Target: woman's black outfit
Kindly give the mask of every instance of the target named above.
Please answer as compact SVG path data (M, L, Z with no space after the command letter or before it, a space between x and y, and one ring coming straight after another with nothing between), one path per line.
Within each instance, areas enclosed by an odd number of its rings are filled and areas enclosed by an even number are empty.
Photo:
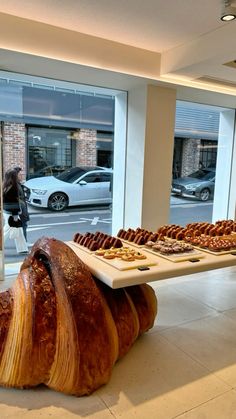
M7 191L3 191L3 209L8 213L9 213L14 216L14 215L18 215L20 212L21 211L20 206L18 191L18 187L15 187L11 186L9 190L6 192Z
M27 242L27 222L29 221L29 217L27 203L25 197L25 196L22 185L18 183L16 188L12 186L7 192L3 192L3 208L6 212L11 214L12 216L17 215L18 215L21 221L23 230L24 236Z
M28 206L27 205L24 188L25 188L24 186L19 183L18 184L18 191L20 210L21 208L20 215L20 219L22 223L23 232L26 240L27 242L27 224L29 220Z

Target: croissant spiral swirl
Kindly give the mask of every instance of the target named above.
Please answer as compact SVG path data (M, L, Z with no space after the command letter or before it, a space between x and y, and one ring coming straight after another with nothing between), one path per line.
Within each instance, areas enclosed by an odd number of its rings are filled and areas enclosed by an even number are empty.
M24 261L20 273L12 287L7 291L0 293L0 384L4 386L24 388L36 386L42 383L55 390L79 396L88 394L109 381L114 363L128 351L137 337L153 326L157 310L157 302L153 289L146 284L113 290L93 277L87 267L65 243L54 239L41 238L34 245L29 256Z

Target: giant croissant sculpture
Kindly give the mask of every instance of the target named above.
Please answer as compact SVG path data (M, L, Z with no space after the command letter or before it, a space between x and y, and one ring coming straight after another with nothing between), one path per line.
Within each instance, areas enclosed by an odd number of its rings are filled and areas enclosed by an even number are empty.
M154 292L149 285L142 285L113 290L92 277L87 267L66 244L54 239L42 238L36 242L30 254L23 263L21 271L11 289L0 294L0 384L4 386L24 388L35 386L42 383L55 390L79 396L90 393L109 380L114 363L127 352L139 335L153 326L157 310L157 302Z

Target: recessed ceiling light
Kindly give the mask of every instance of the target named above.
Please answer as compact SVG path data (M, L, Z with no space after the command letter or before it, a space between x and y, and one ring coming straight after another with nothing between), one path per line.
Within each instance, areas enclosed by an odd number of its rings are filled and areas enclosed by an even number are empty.
M228 0L223 0L222 8L221 19L223 21L224 21L228 22L233 20L236 19L236 7L233 7L232 5L232 1Z
M224 21L231 21L235 19L236 19L236 15L232 14L226 14L222 16L221 15L221 20Z

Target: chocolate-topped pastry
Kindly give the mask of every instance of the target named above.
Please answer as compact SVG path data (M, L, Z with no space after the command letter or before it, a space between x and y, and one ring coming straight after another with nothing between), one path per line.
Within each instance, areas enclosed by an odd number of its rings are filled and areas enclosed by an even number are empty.
M94 236L94 234L90 232L86 232L84 235L85 237L89 237Z
M79 238L83 237L84 236L80 233L76 233L73 238L74 243L75 242L78 242Z
M92 239L93 238L87 237L85 237L85 239L83 243L83 246L87 248L88 248L90 243L91 243Z
M128 228L127 233L134 233L136 231L134 229L130 228Z
M80 242L85 240L83 239L85 239L83 235L82 235L77 239L77 243L80 244L82 243Z
M126 231L124 235L121 237L125 240L128 240L129 236L131 232Z
M138 227L137 229L136 227L135 233L138 234L142 233L144 230L143 228Z
M104 233L100 232L100 233L97 238L97 240L104 239L108 236Z
M149 241L151 241L155 242L158 238L158 233L152 233L149 238Z
M126 232L124 229L120 229L118 232L117 237L123 238Z
M148 232L146 233L145 233L143 237L144 237L145 244L147 242L152 234L153 233Z
M128 241L132 242L133 241L134 241L135 236L135 232L131 232L128 237Z
M109 249L111 246L111 240L108 236L103 242L101 248L104 249Z
M139 235L136 241L136 244L140 245L144 245L145 244L145 240L143 236L144 235L140 235L140 237Z
M138 234L137 233L134 239L134 243L137 243L140 237L144 237L142 235L142 233Z
M115 238L115 240L113 244L114 249L115 248L119 248L123 247L123 245L120 239L119 238Z
M99 238L100 233L101 232L97 231L96 232L94 235L94 239L97 240L98 236Z
M86 242L86 237L84 236L80 239L79 244L82 246L84 246L85 240Z
M88 249L92 251L95 251L99 249L99 246L97 241L94 240L93 239L89 245Z
M116 239L115 237L111 236L110 238L110 242L111 246L112 247Z
M96 240L98 244L98 248L102 248L103 242L104 242L104 238L101 238Z

